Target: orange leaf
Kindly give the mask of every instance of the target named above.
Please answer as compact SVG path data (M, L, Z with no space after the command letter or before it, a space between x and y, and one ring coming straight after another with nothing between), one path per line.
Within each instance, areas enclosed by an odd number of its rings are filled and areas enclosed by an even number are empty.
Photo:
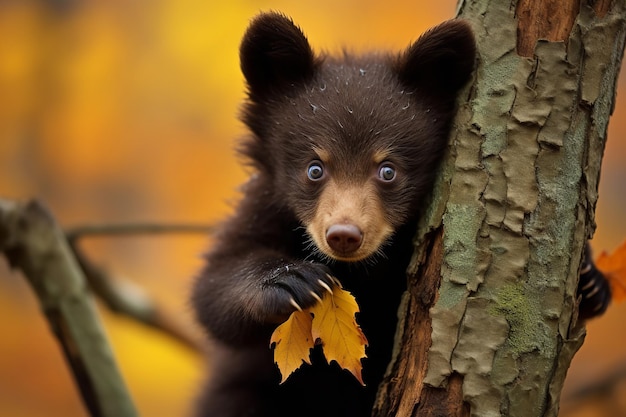
M339 288L333 288L332 295L326 293L322 301L310 309L313 314L312 332L314 339L319 338L322 342L325 355L329 362L335 360L343 368L351 372L363 386L364 384L361 373L362 369L361 359L366 357L365 350L367 339L356 322L355 315L359 310L356 300L350 293Z
M626 240L612 253L602 252L596 261L596 267L603 273L610 285L612 293L612 297L614 301L622 301L626 299Z
M311 329L312 321L311 313L306 310L293 312L287 320L275 329L271 337L270 343L275 344L274 353L274 359L281 373L281 384L297 369L303 364L303 362L310 364L310 349L314 347L314 340Z
M297 369L304 363L311 364L309 356L315 340L319 339L322 343L325 355L328 361L334 360L343 368L351 372L363 386L361 359L365 357L365 348L368 342L355 319L355 315L359 310L356 300L350 293L338 287L334 287L331 294L325 294L321 301L309 309L292 313L287 321L276 328L271 337L271 344L275 344L274 351L274 359L280 370L283 382Z

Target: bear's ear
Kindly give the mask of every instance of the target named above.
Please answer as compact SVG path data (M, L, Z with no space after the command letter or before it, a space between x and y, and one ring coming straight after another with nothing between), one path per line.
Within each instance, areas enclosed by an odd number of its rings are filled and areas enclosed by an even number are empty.
M254 100L264 99L270 93L278 91L295 83L306 80L312 76L317 66L315 56L304 34L293 22L290 18L278 13L271 12L258 15L251 23L240 45L240 65L247 82L250 96Z
M439 96L446 95L450 98L467 82L474 68L476 49L473 33L468 23L461 20L449 20L427 31L401 55L396 63L396 71L401 81L421 93L430 94Z

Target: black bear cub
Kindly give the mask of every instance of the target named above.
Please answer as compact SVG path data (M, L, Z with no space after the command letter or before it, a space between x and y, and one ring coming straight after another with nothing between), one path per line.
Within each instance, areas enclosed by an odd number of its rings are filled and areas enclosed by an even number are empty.
M399 302L406 285L405 271L412 251L411 243L420 206L432 187L433 178L446 147L457 93L470 77L475 61L475 41L467 23L452 20L433 28L400 54L375 53L357 57L346 53L339 57L314 54L304 34L289 18L277 13L263 13L253 20L240 46L241 66L249 91L242 118L250 131L240 150L255 170L233 217L223 224L207 257L206 266L196 281L192 296L194 311L212 340L210 379L198 407L197 416L227 417L236 416L298 417L303 416L337 416L358 417L370 415L376 392L391 356ZM283 385L270 348L270 333L297 308L311 307L333 282L333 276L356 297L361 311L356 317L369 342L363 373L365 387L335 363L327 363L317 346L312 353L313 364L301 367Z

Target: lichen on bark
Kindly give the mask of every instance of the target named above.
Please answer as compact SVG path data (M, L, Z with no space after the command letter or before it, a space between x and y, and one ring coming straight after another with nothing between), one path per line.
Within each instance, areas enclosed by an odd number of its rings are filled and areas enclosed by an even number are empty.
M467 19L475 30L480 56L474 82L461 98L450 150L418 236L418 248L430 248L429 239L442 233L441 283L433 305L422 304L429 312L431 332L423 343L428 344L427 371L422 381L417 377L416 408L404 415L433 415L423 410L430 391L450 389L451 377L462 391L462 402L470 406L456 409L464 416L557 416L560 391L569 363L584 339L584 327L576 323L576 285L583 246L592 233L600 165L626 34L626 5L615 1L602 17L584 3L564 33L570 37L561 41L537 41L530 57L521 56L517 48L518 23L514 3L476 0L460 2L460 17ZM409 269L410 280L420 280L430 260L418 255ZM401 356L390 366L390 385L395 384L394 373L403 366ZM401 345L413 327L404 320L398 336Z

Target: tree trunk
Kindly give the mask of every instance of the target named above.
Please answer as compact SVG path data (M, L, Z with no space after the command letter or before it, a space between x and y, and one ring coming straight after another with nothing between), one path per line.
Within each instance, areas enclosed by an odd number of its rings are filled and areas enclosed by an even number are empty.
M381 389L374 416L517 416L557 416L560 393L570 361L584 340L584 326L577 322L577 280L584 243L592 236L600 166L626 34L626 6L623 1L615 1L528 0L510 1L467 0L460 3L459 16L469 21L475 30L480 55L474 81L462 95L449 152L431 202L422 219L413 262L409 268L409 290L401 308L395 355Z

